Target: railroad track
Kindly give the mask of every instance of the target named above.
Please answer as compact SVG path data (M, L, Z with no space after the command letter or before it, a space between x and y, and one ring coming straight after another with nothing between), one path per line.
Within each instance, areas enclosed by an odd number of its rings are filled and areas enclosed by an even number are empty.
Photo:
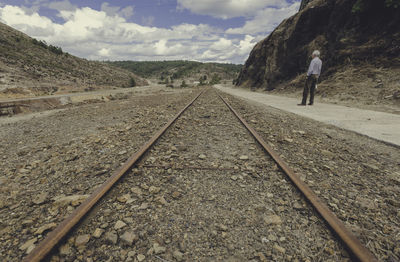
M182 176L182 171L192 174L195 180L186 183L187 187L182 189L171 192L171 201L181 199L183 194L191 195L192 202L185 204L200 205L194 200L216 201L215 206L223 206L230 202L219 202L214 199L219 195L203 196L201 200L195 193L205 193L207 189L198 189L196 183L205 184L209 183L210 191L215 193L222 192L229 194L230 183L249 180L249 185L239 183L239 187L248 194L258 187L259 180L267 177L269 172L274 173L277 177L282 170L305 198L325 221L355 259L361 261L377 261L373 254L360 243L356 238L317 196L269 146L257 133L235 110L227 101L213 90L200 92L172 119L138 150L135 154L68 217L51 232L46 237L23 261L39 261L49 257L53 252L74 231L78 231L75 227L81 223L101 200L107 206L106 195L116 186L122 191L126 190L118 181L122 179L134 184L138 176L127 176L123 178L124 174L151 173L159 174L160 179L159 186L150 187L146 184L158 179L150 175L151 181L147 181L131 191L135 193L146 190L150 192L150 203L157 202L159 206L174 205L167 202L163 196L154 197L161 191L163 179L173 186L177 183L175 176L186 181L186 176ZM252 148L244 153L234 154L240 164L232 165L228 164L232 159L231 154L224 154L224 150L231 150L228 146L215 156L211 154L215 148L210 146L214 141L207 141L212 138L217 129L223 129L222 134L229 137L215 138L218 148L224 147L230 137L237 138L237 143L244 148ZM267 228L278 226L279 231L283 218L261 208L259 208ZM223 177L221 187L226 184L225 192L220 188L212 189L212 182L205 172L233 173L230 177ZM229 238L228 233L229 226L217 223L210 232L212 238ZM250 161L263 152L253 153L258 147L252 138L247 135L249 131L259 145L280 168L275 169L271 159L265 159L261 161ZM165 252L161 244L153 244L152 250L145 254L163 260L159 255ZM121 195L117 194L108 201L113 202L115 198L122 203L134 203L129 194ZM190 108L198 118L191 122L182 114ZM192 220L196 227L206 227L207 216L202 221ZM257 188L258 196L253 196L255 201L269 196ZM202 131L202 140L197 144L192 143L197 139L195 135L196 131ZM138 241L137 238L145 238L153 235L144 233L135 236L131 242ZM143 203L134 210L144 211L148 209L148 204ZM311 213L310 207L295 207L305 213ZM279 252L284 253L285 249L277 244L272 247ZM274 240L273 234L272 237L262 238L261 242L266 243ZM292 195L296 195L285 185L278 185ZM197 209L198 215L209 212L202 207ZM179 261L181 252L172 252L174 257ZM135 221L123 221L119 220L119 225L125 225ZM231 254L235 248L232 243L227 249ZM255 229L266 235L271 232L260 229ZM210 256L218 243L214 243L210 250ZM217 120L217 115L224 115L226 119ZM256 222L245 220L253 228ZM201 178L195 178L200 174L206 178L200 182ZM239 212L232 214L241 217L244 213ZM179 250L184 250L184 244L179 244ZM240 121L232 125L235 117ZM191 146L198 148L190 153ZM278 178L274 178L276 184L281 182ZM172 241L168 239L162 243L168 244ZM240 140L246 136L247 131L246 143ZM198 150L206 152L203 154L197 154ZM235 199L239 204L243 204L240 199ZM145 213L137 218L144 219ZM167 133L166 143L162 141ZM286 238L281 236L280 240L284 242ZM163 211L167 211L169 207L164 207ZM190 127L190 132L183 131ZM253 238L258 238L258 231ZM258 259L263 259L261 252ZM176 123L182 120L185 124ZM203 98L203 103L197 102ZM297 193L300 202L301 195ZM121 230L118 225L115 230ZM199 253L204 252L205 246ZM243 233L236 233L236 237ZM190 256L190 260L197 259ZM210 205L205 205L208 210ZM282 206L277 209L282 210Z

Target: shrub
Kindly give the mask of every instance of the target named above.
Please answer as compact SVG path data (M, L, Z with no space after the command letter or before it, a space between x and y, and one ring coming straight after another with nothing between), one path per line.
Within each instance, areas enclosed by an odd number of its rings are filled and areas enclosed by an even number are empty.
M129 87L135 87L136 86L136 82L134 78L132 77L130 77L129 82Z

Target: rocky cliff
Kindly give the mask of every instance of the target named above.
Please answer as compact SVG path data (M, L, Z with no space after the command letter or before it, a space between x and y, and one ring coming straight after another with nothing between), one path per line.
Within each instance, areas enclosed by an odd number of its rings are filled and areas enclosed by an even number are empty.
M257 44L252 51L236 82L237 85L255 88L264 88L270 91L280 84L287 82L306 72L311 52L315 49L319 49L322 55L323 65L322 80L332 75L345 66L350 64L354 66L366 64L384 68L399 67L400 63L400 8L388 7L382 1L364 0L369 3L363 10L356 13L352 12L356 0L303 0L300 10L297 14L285 20L265 39Z

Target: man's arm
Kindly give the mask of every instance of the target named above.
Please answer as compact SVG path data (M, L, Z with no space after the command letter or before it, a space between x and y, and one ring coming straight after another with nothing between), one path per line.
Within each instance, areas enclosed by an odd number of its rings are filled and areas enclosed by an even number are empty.
M313 68L315 62L313 59L310 63L307 73L307 77L308 77L312 74Z

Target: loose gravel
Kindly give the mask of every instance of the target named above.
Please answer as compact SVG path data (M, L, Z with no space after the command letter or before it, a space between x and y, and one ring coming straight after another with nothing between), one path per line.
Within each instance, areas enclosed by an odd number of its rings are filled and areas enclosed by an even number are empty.
M321 219L217 97L211 89L183 115L144 158L137 168L127 175L55 252L49 260L58 261L349 261L349 256ZM154 133L189 101L197 91L188 90L175 94L156 94L70 108L44 117L2 125L0 129L0 223L0 261L17 261L28 253L60 222ZM253 104L225 95L245 118L282 157L381 261L400 261L400 150L356 134L267 107Z
M1 125L0 130L0 193L0 261L17 261L32 250L41 239L70 213L99 185L103 183L110 175L116 169L179 110L193 94L188 91L180 94L157 94L135 97L103 103L97 103L70 108L45 117L37 117L23 121Z
M76 259L86 261L283 261L349 261L348 255L323 222L295 188L288 181L285 176L262 150L251 136L216 95L215 91L209 90L173 125L132 172L125 177L96 210L66 241L52 258L53 261L72 261Z

